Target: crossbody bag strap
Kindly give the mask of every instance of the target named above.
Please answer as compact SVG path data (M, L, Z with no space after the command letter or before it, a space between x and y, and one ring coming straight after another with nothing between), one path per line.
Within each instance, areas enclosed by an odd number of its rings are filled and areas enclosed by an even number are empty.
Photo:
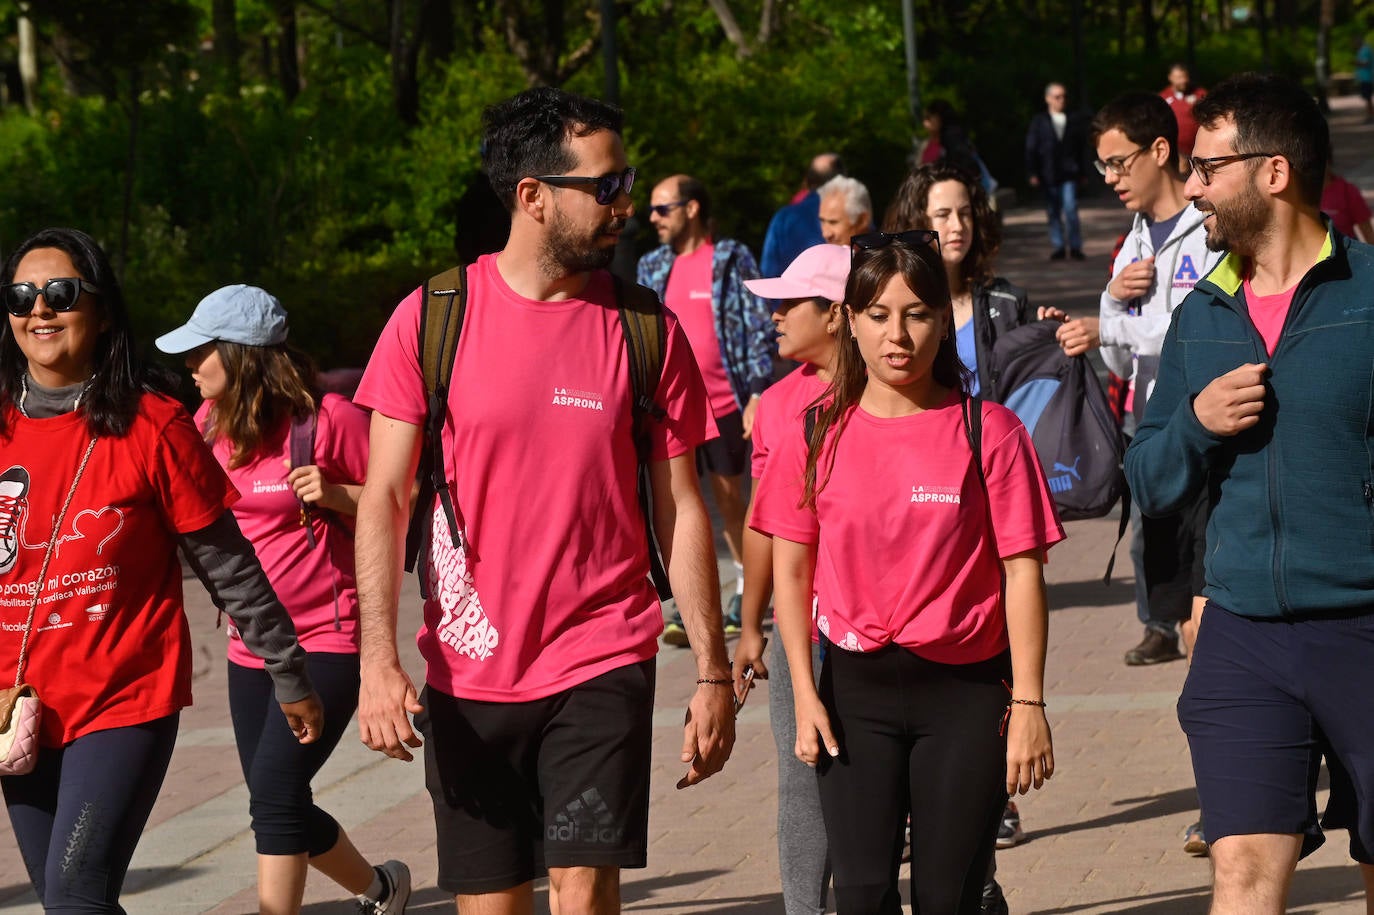
M85 451L65 500L56 520L50 537L29 609L22 640L16 670L15 687L21 685L27 658L27 650L31 634L33 621L51 558L67 512L88 461L98 440L93 436Z

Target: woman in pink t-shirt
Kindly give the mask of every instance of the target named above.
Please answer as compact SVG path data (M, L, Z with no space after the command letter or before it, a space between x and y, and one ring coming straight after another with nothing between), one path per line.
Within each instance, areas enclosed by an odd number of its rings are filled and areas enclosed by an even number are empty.
M912 814L912 906L930 912L977 912L1006 795L1039 786L1053 773L1053 750L1042 695L1047 617L1041 566L1046 548L1064 537L1030 439L1013 414L996 404L978 404L981 430L972 431L963 407L968 374L956 355L948 286L934 231L856 236L846 294L845 322L827 406L815 415L812 433L783 436L764 473L751 524L774 538L775 613L789 662L796 709L798 758L817 767L838 913L894 912L901 906L895 881L908 813ZM813 592L825 650L819 689L814 681L809 641ZM983 459L974 464L974 435Z
M214 453L243 497L233 510L293 622L307 655L307 668L325 707L324 731L317 742L305 746L290 740L260 659L247 649L238 628L230 626L228 677L230 708L242 768L248 785L257 852L260 912L281 915L300 912L308 867L312 866L358 897L364 913L403 912L411 890L407 865L393 860L374 868L357 850L337 822L313 802L309 783L342 737L356 707L359 688L358 621L352 525L367 464L369 416L342 396L319 393L314 363L286 343L287 315L277 299L258 287L234 285L218 289L201 301L186 325L156 340L163 352L183 354L204 402L195 417Z

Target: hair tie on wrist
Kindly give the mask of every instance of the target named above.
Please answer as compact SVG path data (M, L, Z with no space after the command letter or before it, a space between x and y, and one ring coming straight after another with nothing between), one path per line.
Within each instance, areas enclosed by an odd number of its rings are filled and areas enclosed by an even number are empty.
M700 678L696 680L696 684L701 685L705 684L714 685L732 685L734 680L727 678Z

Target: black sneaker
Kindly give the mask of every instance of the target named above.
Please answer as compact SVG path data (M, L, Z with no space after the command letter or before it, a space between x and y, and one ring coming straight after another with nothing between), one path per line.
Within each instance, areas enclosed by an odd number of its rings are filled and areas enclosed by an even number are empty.
M1085 256L1082 250L1077 248L1075 248L1070 250L1069 255L1070 258L1076 261L1085 261Z
M1009 906L999 885L994 879L988 882L983 889L980 911L981 915L1009 915Z
M1179 649L1177 635L1165 633L1157 629L1147 628L1142 642L1125 653L1124 661L1127 666L1142 666L1173 661L1181 659L1185 656Z
M1065 259L1066 253L1064 249L1058 249L1049 254L1049 259L1053 261L1060 261Z

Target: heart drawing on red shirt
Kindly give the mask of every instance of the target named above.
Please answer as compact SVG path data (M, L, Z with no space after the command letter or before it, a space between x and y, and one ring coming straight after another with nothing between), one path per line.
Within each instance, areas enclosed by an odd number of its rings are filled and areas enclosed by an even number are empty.
M100 556L105 545L117 535L124 525L122 510L112 506L106 506L100 509L87 509L78 513L73 520L73 534L63 537L64 542L84 539L97 540L95 554Z

